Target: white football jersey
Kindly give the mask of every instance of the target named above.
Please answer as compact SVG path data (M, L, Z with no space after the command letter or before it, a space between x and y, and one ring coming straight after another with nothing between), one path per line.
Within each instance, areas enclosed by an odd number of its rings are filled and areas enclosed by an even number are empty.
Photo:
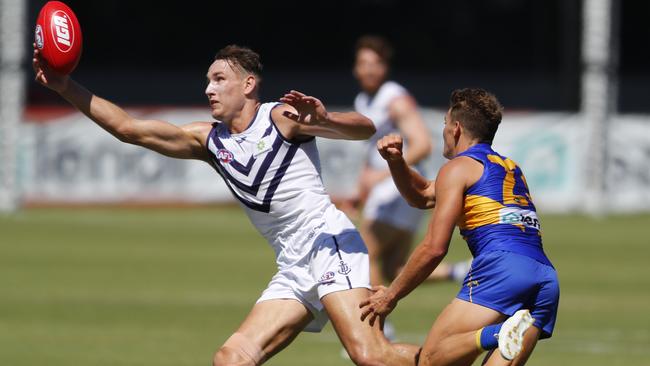
M389 111L389 107L395 98L408 94L406 89L394 81L386 81L379 89L376 94L372 95L362 92L357 95L354 102L355 110L372 120L376 128L376 132L368 141L368 148L366 160L368 165L372 168L377 169L387 169L386 163L376 149L376 142L386 135L393 133L399 134L399 130L395 122L390 118Z
M320 174L320 164L317 146L314 138L304 142L294 142L286 140L280 133L272 120L271 110L280 103L266 103L261 105L247 129L239 134L231 134L226 124L215 122L207 141L213 167L221 175L234 196L239 201L254 225L273 247L279 268L285 268L296 263L310 252L319 234L328 234L335 235L347 230L355 230L354 226L348 218L334 206L324 188Z

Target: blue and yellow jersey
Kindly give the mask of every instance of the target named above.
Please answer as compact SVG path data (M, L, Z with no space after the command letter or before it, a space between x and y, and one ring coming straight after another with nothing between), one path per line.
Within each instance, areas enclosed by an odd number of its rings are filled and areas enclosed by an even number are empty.
M474 257L486 252L497 250L513 252L528 256L546 264L551 265L542 248L541 227L525 178L520 168L511 160L496 153L489 144L478 144L457 155L470 157L483 164L484 170L480 179L465 192L463 212L457 224Z

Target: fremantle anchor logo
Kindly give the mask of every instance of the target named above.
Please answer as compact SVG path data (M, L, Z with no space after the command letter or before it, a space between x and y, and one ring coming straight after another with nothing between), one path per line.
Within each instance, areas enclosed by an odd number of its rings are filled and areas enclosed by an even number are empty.
M350 273L351 271L351 269L342 259L339 264L339 268L338 273L340 273L342 275L346 275Z

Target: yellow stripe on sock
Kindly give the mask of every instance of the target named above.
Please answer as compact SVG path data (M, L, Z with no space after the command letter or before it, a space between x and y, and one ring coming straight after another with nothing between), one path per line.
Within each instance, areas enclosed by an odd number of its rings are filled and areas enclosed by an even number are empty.
M484 352L486 351L481 345L481 334L484 328L485 327L483 327L476 332L476 337L475 337L477 348L480 352Z

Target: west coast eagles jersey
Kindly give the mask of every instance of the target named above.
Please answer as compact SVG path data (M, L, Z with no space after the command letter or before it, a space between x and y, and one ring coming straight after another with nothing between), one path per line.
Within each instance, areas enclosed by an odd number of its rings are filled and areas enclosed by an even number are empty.
M316 143L314 138L304 142L289 141L282 136L272 120L271 111L279 103L265 103L259 107L256 114L246 130L237 134L232 134L226 125L218 122L214 124L207 141L212 165L222 177L236 199L240 202L253 224L272 246L276 254L276 260L280 268L294 264L308 254L320 233L338 234L345 230L354 230L354 226L344 214L335 208L324 188L320 174L320 163Z
M542 250L541 227L525 178L520 168L511 160L496 153L489 144L477 144L456 156L467 156L483 164L484 168L481 178L465 192L463 213L458 223L461 234L467 242L470 250L475 257L489 251L500 250L513 252L531 257L543 263L552 265Z

